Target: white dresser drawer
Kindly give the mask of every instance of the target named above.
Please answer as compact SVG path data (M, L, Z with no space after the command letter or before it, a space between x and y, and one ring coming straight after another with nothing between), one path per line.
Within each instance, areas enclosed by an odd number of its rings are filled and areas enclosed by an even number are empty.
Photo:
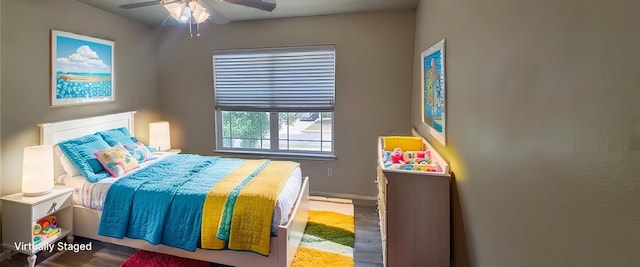
M71 192L64 194L49 200L34 205L32 210L34 220L38 220L46 216L54 213L63 208L68 207L72 205Z

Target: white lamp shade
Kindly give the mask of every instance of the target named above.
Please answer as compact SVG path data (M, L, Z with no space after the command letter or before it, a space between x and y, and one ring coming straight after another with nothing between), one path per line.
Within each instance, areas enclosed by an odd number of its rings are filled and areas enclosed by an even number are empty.
M23 160L22 183L22 191L25 196L36 196L50 193L54 186L54 173L53 150L52 146L48 145L41 146L30 146L24 148Z
M201 5L196 2L198 1L192 1L194 2L190 2L191 10L193 16L197 23L201 23L205 21L209 16L209 14L206 9Z
M170 136L170 125L168 121L158 122L150 123L149 128L150 133L149 134L149 145L154 148L158 149L160 151L167 151L171 149Z
M172 3L164 4L164 6L168 11L171 15L173 17L177 20L180 20L184 12L186 6L186 2L174 2Z

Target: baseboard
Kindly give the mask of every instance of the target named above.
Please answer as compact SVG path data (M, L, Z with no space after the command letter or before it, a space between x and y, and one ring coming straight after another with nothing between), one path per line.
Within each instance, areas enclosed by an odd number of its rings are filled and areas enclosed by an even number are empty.
M351 199L355 205L372 206L376 206L377 202L377 198L372 196L366 196L354 194L331 193L323 192L311 192L310 195L313 196L317 196L330 198L334 198Z

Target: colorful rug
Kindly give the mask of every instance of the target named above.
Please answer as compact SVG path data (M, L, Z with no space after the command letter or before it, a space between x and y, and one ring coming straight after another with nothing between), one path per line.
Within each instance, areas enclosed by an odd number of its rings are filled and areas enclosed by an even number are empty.
M149 251L139 250L125 261L120 267L156 267L160 266L167 267L210 267L214 266L211 263L190 259L174 256L152 252Z
M300 245L293 260L292 267L301 267L354 266L353 251L355 237L354 224L354 209L351 200L311 197L309 219Z

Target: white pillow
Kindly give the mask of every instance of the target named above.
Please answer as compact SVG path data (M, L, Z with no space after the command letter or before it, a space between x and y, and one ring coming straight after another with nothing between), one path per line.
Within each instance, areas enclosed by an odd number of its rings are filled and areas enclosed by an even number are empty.
M81 175L79 172L67 157L62 151L57 144L54 147L54 154L58 157L61 164L66 173L70 176L76 176Z
M65 179L68 177L72 177L70 176L69 175L65 173L66 174L61 175L57 178L56 183L61 185L65 185Z

